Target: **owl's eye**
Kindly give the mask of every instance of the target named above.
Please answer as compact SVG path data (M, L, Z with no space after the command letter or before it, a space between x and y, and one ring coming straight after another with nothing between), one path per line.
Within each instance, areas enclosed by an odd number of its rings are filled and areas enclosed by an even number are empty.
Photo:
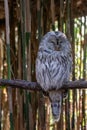
M51 41L51 43L55 44L55 41Z
M53 38L49 39L51 43L55 44L56 42L56 37L54 35Z
M60 43L62 43L62 40L60 40Z

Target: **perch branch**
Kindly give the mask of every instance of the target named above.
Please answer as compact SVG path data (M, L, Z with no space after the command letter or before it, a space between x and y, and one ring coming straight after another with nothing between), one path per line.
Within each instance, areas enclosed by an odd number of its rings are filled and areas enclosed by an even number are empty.
M0 80L0 86L7 86L13 88L27 89L26 90L28 89L34 91L32 90L41 91L40 85L36 82L31 82L23 80L18 80L20 79L15 80L1 79Z
M5 86L13 88L17 88L29 90L34 91L43 91L40 86L37 82L31 82L23 80L12 80L4 79L0 79L0 86ZM87 81L83 80L77 80L75 81L70 81L64 84L61 88L62 89L83 89L81 88L86 89L87 87ZM52 90L48 90L51 91L55 89L50 89Z

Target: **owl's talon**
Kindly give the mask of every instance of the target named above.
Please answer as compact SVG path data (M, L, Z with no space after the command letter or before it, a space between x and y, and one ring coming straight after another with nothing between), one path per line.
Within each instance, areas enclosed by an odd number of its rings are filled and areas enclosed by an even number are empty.
M49 95L49 93L44 91L43 90L43 95L44 97L48 97Z

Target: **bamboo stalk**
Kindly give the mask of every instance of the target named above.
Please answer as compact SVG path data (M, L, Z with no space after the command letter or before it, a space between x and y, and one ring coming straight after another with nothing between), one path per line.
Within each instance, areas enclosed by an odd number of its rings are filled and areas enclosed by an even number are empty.
M71 30L70 25L70 14L71 16L70 12L71 13L70 9L71 11L71 7L70 3L71 5L71 0L66 0L66 9L67 13L66 24L66 33L69 40L70 42L71 40L71 33L70 33L71 31L70 28ZM68 96L67 109L67 120L66 125L68 130L70 130L70 91L68 91Z
M26 38L27 52L27 80L30 80L31 82L31 44L30 40L31 34L31 15L30 4L30 0L26 0L26 13L25 22L26 20L25 25Z
M38 123L39 127L38 125L39 130L42 129L40 130L45 130L45 124L44 126L45 122L45 102L44 102L42 93L39 93L38 104L38 119L39 125ZM42 19L42 9L41 4L42 0L37 0L37 23L38 37L38 42L40 42L42 34L42 24L41 26L42 22L41 24L42 20L41 17Z
M83 77L85 79L83 76L82 68L84 71L82 64L82 50L83 52L82 43L82 37L80 37L79 41L80 39L80 59L79 68L80 76L78 77L82 78ZM82 29L82 18L80 18L80 21L79 19L81 26L81 27L79 26L80 29L79 30L81 31L79 32L81 36ZM84 63L83 62L83 64L84 64Z
M3 41L0 37L0 77L3 77L2 67L3 65ZM1 130L2 120L2 90L0 90L0 130ZM1 35L0 34L0 36L1 36Z
M27 64L27 80L31 81L31 44L30 40L31 36L31 14L30 3L31 1L30 0L26 0L25 7L26 7L25 14L25 26L26 40L27 54L26 58L27 56L27 62L26 60ZM30 104L31 106L30 102L31 96L29 92L27 90L26 93L26 112L27 120L26 118L27 124L26 128L27 126L27 130L29 130L33 129L34 125L32 119L33 121L32 117L32 114L30 110L31 109ZM31 123L28 121L31 120Z
M23 79L27 79L26 70L26 56L25 52L26 48L25 33L25 1L24 0L20 0L21 10L21 34L22 42L21 40L22 44L22 55L23 61L22 59L23 67Z
M23 79L25 79L26 81L27 77L27 71L26 67L27 63L26 65L27 61L26 63L26 39L25 35L26 37L25 28L25 15L26 3L25 5L26 1L24 0L20 0L21 10L21 32L22 36L21 34L22 38L21 36L22 40L22 52L23 60L22 58L23 70ZM22 91L24 92L23 94L24 102L23 100L23 105L24 111L23 112L24 120L23 118L24 122L24 129L29 130L29 118L28 114L29 116L28 112L29 110L28 109L28 105L27 92L26 91Z
M83 78L86 79L86 64L87 58L86 60L87 56L87 47L86 42L87 36L85 35L86 33L86 29L85 31L86 25L86 17L84 15L84 47L83 45L84 53L83 66ZM86 129L86 113L85 106L86 98L86 94L85 90L83 90L83 94L82 105L83 105L82 110L83 118L83 122L84 124L83 129Z
M19 49L18 54L18 78L20 78L21 80L22 76L22 54L21 50L22 52L21 38L21 31L20 22L18 25L18 37L19 35L18 40L18 51ZM18 100L19 98L18 102L20 111L19 114L19 128L20 130L24 130L24 124L20 122L24 122L23 117L23 95L20 91L19 89L18 91L18 96L19 94Z
M72 50L73 64L72 76L72 80L75 80L75 45L74 32L74 25L73 12L73 0L71 0L71 13L70 18L71 22L70 20L71 29L71 33L72 41L71 42ZM72 97L72 98L71 102L72 100L71 105L71 109L70 107L71 112L71 116L70 121L71 125L70 129L73 130L74 128L73 129L74 125L74 111L73 113L74 109L73 111L74 107L74 99L75 95L74 97L75 91L76 90L72 91L72 95L71 93Z
M6 37L7 51L7 58L8 72L8 79L12 78L11 77L11 67L10 63L11 65L10 58L10 32L9 19L9 13L8 0L4 0L5 12L6 26ZM14 130L13 116L13 112L12 103L12 89L10 88L8 88L8 94L9 104L10 118L10 130Z
M51 8L52 20L52 30L55 30L55 7L54 0L51 0Z
M41 3L40 2L42 1L38 0L37 1L37 24L38 28L37 26L38 30L38 39L40 43L42 31L41 24Z
M2 97L1 99L2 90L0 90L0 130L1 130L1 126L2 122L1 123L2 118L1 109L1 103Z
M60 20L59 18L60 22L59 20L60 26L61 27L59 27L61 32L62 30L63 32L63 23L64 11L64 0L60 0Z
M60 4L59 7L60 11L59 9L60 13L59 11L60 16L59 14L60 18L59 16L59 22L58 20L59 24L59 30L62 31L63 31L63 27L64 23L63 19L64 15L64 7L63 9L64 5L64 0L60 0L59 3ZM64 119L63 114L64 109L62 109L61 112L61 116L60 120L57 124L57 129L60 130L61 129L62 130L63 128ZM62 100L62 108L63 106L64 100L63 102ZM61 127L61 128L60 129L60 127Z

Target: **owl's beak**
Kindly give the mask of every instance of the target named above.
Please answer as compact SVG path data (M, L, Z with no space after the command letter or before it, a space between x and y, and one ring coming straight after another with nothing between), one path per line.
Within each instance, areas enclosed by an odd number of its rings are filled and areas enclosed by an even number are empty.
M60 51L60 45L56 45L58 46L55 46L55 50L58 51Z

